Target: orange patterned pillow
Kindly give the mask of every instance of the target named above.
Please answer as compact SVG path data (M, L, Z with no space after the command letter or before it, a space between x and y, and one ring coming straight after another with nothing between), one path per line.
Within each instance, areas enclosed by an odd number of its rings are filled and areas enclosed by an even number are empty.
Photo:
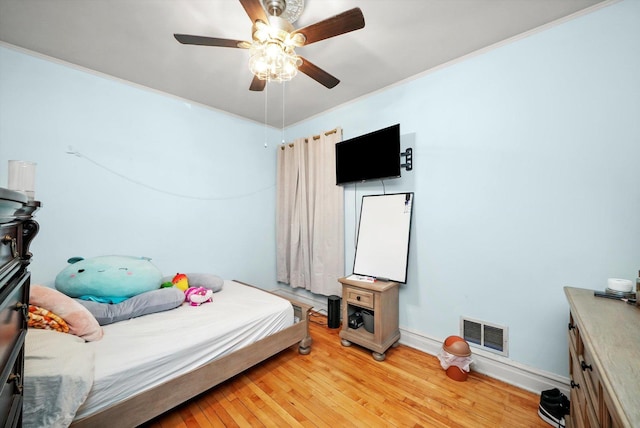
M29 310L28 327L33 328L37 328L49 330L54 330L59 332L68 333L69 327L67 323L60 317L44 308L33 305L29 305Z

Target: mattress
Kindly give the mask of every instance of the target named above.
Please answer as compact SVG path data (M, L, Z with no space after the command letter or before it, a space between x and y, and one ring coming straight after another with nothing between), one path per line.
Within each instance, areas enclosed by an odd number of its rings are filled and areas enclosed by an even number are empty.
M294 313L290 302L277 296L249 286L226 280L222 290L213 295L213 302L197 306L183 305L178 308L104 326L104 336L100 341L83 343L94 355L93 385L87 398L77 411L75 419L81 419L137 394L172 379L293 325Z

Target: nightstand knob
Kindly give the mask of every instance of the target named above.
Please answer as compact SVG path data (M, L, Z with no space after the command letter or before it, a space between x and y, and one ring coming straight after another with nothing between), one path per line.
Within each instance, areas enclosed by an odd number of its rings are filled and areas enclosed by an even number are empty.
M578 388L579 390L580 386L580 385L576 383L575 383L572 379L570 383L572 389L574 388Z
M359 302L361 300L361 296L356 296L356 298Z
M575 325L574 325L571 323L569 323L568 326L569 331L571 331L571 330L576 328Z

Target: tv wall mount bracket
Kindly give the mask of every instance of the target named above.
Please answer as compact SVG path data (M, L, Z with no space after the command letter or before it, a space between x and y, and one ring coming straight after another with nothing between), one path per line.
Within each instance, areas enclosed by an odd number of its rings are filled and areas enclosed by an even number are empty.
M406 169L406 171L411 171L412 169L412 148L407 148L406 151L401 153L400 155L405 157L405 163L401 164L400 166Z

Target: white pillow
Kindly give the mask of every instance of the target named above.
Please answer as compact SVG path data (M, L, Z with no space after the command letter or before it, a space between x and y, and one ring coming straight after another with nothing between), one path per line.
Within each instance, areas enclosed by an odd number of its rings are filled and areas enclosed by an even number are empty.
M219 291L223 288L224 280L220 277L216 275L212 274L204 273L188 273L184 275L186 275L188 280L189 287L203 287L209 289L211 289L214 293ZM171 282L175 275L171 276L167 276L163 277L161 281L162 283Z

